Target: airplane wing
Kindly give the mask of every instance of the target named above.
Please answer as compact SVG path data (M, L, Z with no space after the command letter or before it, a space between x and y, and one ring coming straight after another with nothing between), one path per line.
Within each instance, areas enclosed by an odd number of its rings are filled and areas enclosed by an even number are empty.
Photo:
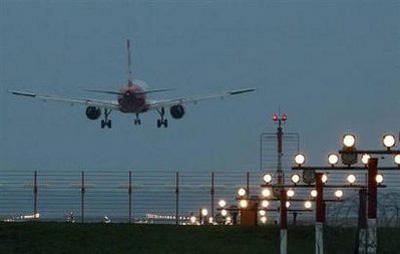
M67 103L73 105L78 104L88 106L92 106L102 108L104 109L119 110L119 105L117 101L113 101L99 100L94 99L78 98L79 99L74 98L70 98L62 97L51 95L45 95L39 94L23 91L18 91L12 90L14 91L8 91L15 95L39 99L45 101L54 101Z
M151 101L148 105L150 110L158 109L164 107L169 107L178 104L195 104L201 101L212 99L223 99L223 98L241 94L255 91L255 88L245 88L247 89L242 89L227 91L219 94L215 94L206 96L184 98L180 98L161 100L157 100Z

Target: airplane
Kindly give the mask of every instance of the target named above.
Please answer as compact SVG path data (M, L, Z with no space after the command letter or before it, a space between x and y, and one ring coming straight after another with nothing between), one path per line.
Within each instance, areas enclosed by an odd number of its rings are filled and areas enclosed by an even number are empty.
M117 101L82 98L77 99L50 95L39 94L26 91L21 91L13 90L9 91L14 95L35 98L45 101L55 101L67 103L72 105L77 104L86 106L86 117L91 120L96 120L100 118L103 110L104 118L101 122L101 128L112 128L112 123L109 116L112 111L118 111L124 113L130 113L135 114L134 125L141 125L140 114L150 111L157 111L160 117L157 121L157 127L168 127L168 121L165 116L166 111L165 108L169 108L170 115L175 119L181 119L185 113L185 109L184 105L191 104L195 104L200 101L211 99L222 98L251 92L255 91L255 88L249 88L226 91L221 93L204 96L192 97L187 97L159 100L151 100L147 98L147 95L154 93L169 91L173 89L160 88L162 89L145 89L144 82L132 78L130 40L127 40L128 68L128 77L127 84L122 87L119 91L106 90L102 89L85 89L86 91L113 95L117 95Z

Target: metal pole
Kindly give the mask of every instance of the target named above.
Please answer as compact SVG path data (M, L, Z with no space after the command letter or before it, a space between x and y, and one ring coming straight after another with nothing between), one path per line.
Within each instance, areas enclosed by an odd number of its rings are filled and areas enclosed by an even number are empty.
M286 254L287 252L287 210L286 203L287 199L286 192L284 188L283 187L280 191L280 254Z
M84 196L85 192L84 179L84 171L82 171L81 174L81 223L84 223Z
M359 251L355 253L363 254L367 253L367 228L366 207L366 202L367 192L365 188L359 190L359 211L358 226L359 230L358 235L358 246L357 251Z
M322 179L323 173L316 173L316 189L317 193L316 204L316 214L315 235L315 253L318 254L323 254L324 250L323 239L323 228L325 220L325 206L323 198L323 184Z
M131 223L132 217L132 180L131 182L132 173L133 172L129 171L129 178L128 195L128 222Z
M249 197L250 195L250 172L246 172L246 193Z
M34 218L36 218L37 210L37 196L38 192L37 181L37 172L35 169L34 174L33 190L34 198L34 202L33 206L34 204L33 214Z
M282 168L282 164L283 148L283 136L282 121L280 118L278 122L277 135L277 173L278 185L282 185L284 184L284 180Z
M211 216L214 220L214 204L215 194L214 177L214 172L212 172L211 175L211 188L210 192L211 196Z
M176 198L175 215L176 225L179 225L179 172L176 172L176 185L175 194Z
M368 246L367 253L373 253L373 254L377 253L377 243L378 245L377 236L377 184L376 180L378 160L377 158L370 158L368 162L368 224L367 235L368 243L367 241Z

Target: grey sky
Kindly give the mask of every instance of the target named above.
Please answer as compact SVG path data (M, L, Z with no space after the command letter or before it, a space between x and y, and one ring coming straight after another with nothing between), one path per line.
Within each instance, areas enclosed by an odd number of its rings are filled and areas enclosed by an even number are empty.
M259 168L259 134L263 131L275 131L271 116L279 107L290 116L286 129L299 132L302 140L301 148L317 163L322 163L327 153L338 148L340 136L346 131L353 131L360 136L360 146L378 147L381 135L386 131L398 133L400 129L400 1L180 1L84 1L51 1L45 2L0 0L0 48L1 114L0 167L6 169L179 169L206 170ZM113 130L102 130L98 121L93 122L86 119L83 107L37 101L14 97L7 93L6 89L25 89L46 93L80 97L111 98L83 92L81 88L102 88L117 89L126 82L126 54L124 46L126 37L133 40L134 75L154 88L173 87L178 90L158 96L200 95L231 88L258 87L257 93L223 101L215 101L188 107L186 116L181 120L171 120L169 129L156 129L156 114L150 113L142 116L142 127L133 127L133 116L112 112Z

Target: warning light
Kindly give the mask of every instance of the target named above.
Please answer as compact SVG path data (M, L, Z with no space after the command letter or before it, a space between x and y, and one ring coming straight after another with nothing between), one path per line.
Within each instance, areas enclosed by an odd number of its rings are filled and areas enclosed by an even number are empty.
M282 119L284 121L288 120L287 119L287 115L285 114L283 114Z
M273 121L278 121L278 115L277 114L273 114Z

